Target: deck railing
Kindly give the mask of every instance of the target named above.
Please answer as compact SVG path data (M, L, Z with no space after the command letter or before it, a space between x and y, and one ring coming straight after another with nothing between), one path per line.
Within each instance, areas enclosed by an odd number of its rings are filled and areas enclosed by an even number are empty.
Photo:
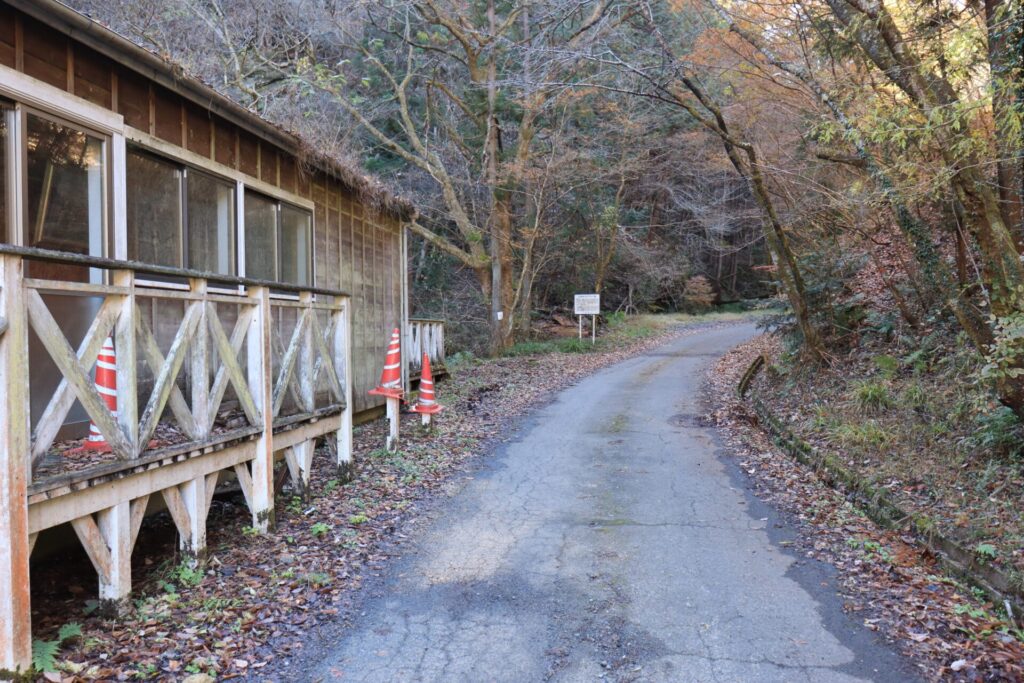
M444 337L445 325L444 320L416 318L408 320L409 328L407 337L408 350L407 354L409 369L409 375L412 380L417 380L421 371L423 353L427 353L434 373L443 372L445 367L445 341Z
M69 521L98 570L101 599L120 601L131 592L130 555L151 495L161 494L180 533L182 549L197 556L205 551L205 521L215 487L224 472L236 477L252 513L253 527L264 532L273 524L275 454L283 457L298 489L307 486L316 438L330 436L343 476L351 466L350 303L344 292L223 276L0 244L0 564L0 670L26 664L30 645L28 580L29 557L38 533ZM91 375L106 337L113 339L116 354L117 412L109 410ZM66 439L68 415L77 403L110 445L103 455L77 447L79 441ZM28 361L32 347L56 367L60 378L56 388L42 386ZM57 311L70 310L90 318L82 340L70 341ZM90 281L28 277L56 269ZM46 405L33 423L31 404Z

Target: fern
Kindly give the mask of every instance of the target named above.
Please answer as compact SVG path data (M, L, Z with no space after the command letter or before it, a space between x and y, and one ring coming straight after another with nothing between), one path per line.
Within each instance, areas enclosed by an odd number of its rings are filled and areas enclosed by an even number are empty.
M61 626L58 633L58 641L60 645L64 645L69 641L83 637L83 632L81 626L75 622L70 622Z
M57 665L56 656L60 649L60 641L47 641L35 639L32 644L32 664L34 669L39 672L55 671Z

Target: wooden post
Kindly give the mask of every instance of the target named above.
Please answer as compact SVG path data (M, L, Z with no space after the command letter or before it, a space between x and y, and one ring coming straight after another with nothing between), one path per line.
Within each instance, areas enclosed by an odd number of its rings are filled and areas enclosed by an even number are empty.
M97 515L97 526L110 555L110 560L107 573L99 573L99 597L107 612L116 614L123 606L131 591L132 516L130 501L123 501L110 508L100 511Z
M303 410L312 413L315 409L315 391L314 378L315 356L312 336L314 327L314 320L307 320L300 343L300 349L298 363L299 384ZM311 307L312 301L312 293L303 291L300 295L300 302L306 305L302 308L297 310L301 311L299 316L316 316L316 311Z
M304 501L308 500L311 470L316 440L310 439L285 449L285 459L292 478L293 485Z
M247 355L248 386L260 415L262 431L256 443L255 456L252 462L251 510L253 517L253 527L263 534L274 528L274 479L273 469L274 461L273 438L273 380L271 346L271 313L269 291L266 287L250 287L248 297L255 308L248 334Z
M386 404L387 416L389 424L389 432L386 443L386 449L390 451L397 450L399 441L400 399L391 397L386 397Z
M596 344L596 315L592 315L592 345Z
M353 448L353 400L352 361L351 357L352 337L350 305L352 301L346 297L341 303L340 309L336 314L337 320L334 330L334 336L332 348L336 370L341 374L345 405L342 414L341 427L337 433L337 467L339 479L343 482L349 482L354 475Z
M116 356L117 398L117 420L135 455L146 449L145 445L139 444L138 434L139 428L137 378L136 317L137 313L134 283L134 272L130 270L118 270L113 272L113 284L127 288L129 292L124 298L114 331L114 341Z
M205 559L206 549L206 522L208 511L207 481L205 475L201 475L184 483L180 486L181 498L188 515L188 535L181 533L181 550L196 560Z
M581 342L582 339L582 315L578 315L578 337Z
M27 489L29 474L30 400L28 366L28 324L23 298L23 265L19 256L5 255L0 258L0 315L6 324L6 330L0 336L0 672L26 670L31 666L31 630L29 558L31 552L28 529Z
M199 319L193 336L190 343L190 376L192 401L191 408L198 438L203 439L209 436L212 426L209 416L209 339L207 316L210 308L204 304L200 308ZM191 279L190 284L191 293L203 300L207 293L207 281L203 279Z

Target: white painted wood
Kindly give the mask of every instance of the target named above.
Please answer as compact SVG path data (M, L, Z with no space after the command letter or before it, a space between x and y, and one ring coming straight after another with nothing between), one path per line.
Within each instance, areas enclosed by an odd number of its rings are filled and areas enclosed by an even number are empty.
M255 509L252 490L253 484L251 474L247 463L239 463L234 466L237 481L245 499L247 505L252 513Z
M247 347L247 361L248 383L263 431L255 443L251 477L252 483L249 502L253 517L253 527L264 534L274 527L274 492L273 469L274 464L273 423L273 380L271 346L271 316L269 289L255 286L249 290L248 297L253 306L253 314L249 327Z
M217 471L206 475L205 487L206 495L206 505L207 517L211 507L217 484L220 478L221 471Z
M335 315L336 320L332 345L336 369L342 373L340 377L343 384L344 404L340 429L336 433L336 453L338 472L342 479L350 479L353 474L353 415L354 407L352 399L353 388L351 351L352 347L352 335L350 305L352 300L345 298L340 305L340 309Z
M112 278L116 285L128 289L131 293L121 298L120 312L115 326L114 337L116 360L117 395L117 421L133 450L136 454L143 450L138 443L138 402L136 329L135 318L137 310L134 292L134 272L130 270L118 270L113 273Z
M166 361L155 339L138 307L136 307L135 318L139 346L145 360L156 375L164 368ZM197 439L197 430L192 417L190 409L181 391L173 381L170 387L170 393L168 404L180 428L193 439ZM146 443L142 443L143 448Z
M95 486L69 492L65 495L36 502L29 506L29 531L35 533L68 522L75 518L90 514L111 506L122 500L129 499L175 487L192 478L252 460L254 455L254 441L246 441L231 447L202 456L148 469L126 477L109 481L100 486Z
M28 353L28 323L22 299L22 262L17 256L0 256L0 317L7 322L7 329L0 337L0 456L0 597L0 662L0 669L27 670L31 663L31 622L29 568L30 548L27 498L30 435Z
M191 405L193 419L196 425L198 438L204 439L209 436L212 426L209 403L209 346L208 321L209 307L206 302L207 283L205 279L197 278L190 281L190 289L199 301L198 319L194 334L189 339L189 347L191 396L192 400Z
M0 65L0 94L70 121L109 135L123 132L124 126L122 116L106 108L102 107L6 66Z
M32 327L62 374L68 381L84 409L107 441L116 457L125 460L135 458L135 452L96 389L86 370L80 364L76 354L71 348L57 323L37 292L33 290L25 290L24 299L27 306Z
M307 315L308 311L304 311L298 319L288 346L283 355L279 372L273 388L272 414L275 418L279 413L284 401L285 393L292 382L296 364L299 357L307 323ZM300 386L297 398L301 407L305 401ZM312 408L303 406L304 409L311 412Z
M39 535L38 533L34 533L29 535L29 549L30 555L34 548L34 547L38 539Z
M312 296L310 292L303 292L300 296L300 301L307 306L302 315L305 323L302 335L300 339L301 346L299 352L300 356L298 364L299 384L303 410L311 413L315 407L315 366L314 355L315 351L313 339L317 316L315 311L311 308Z
M190 511L184 500L181 489L181 485L174 485L166 488L161 491L168 510L174 522L179 534L179 547L187 553L192 544L192 531L193 527L191 519Z
M188 541L182 540L181 550L194 558L204 558L206 550L206 522L208 510L206 486L207 480L206 476L200 476L186 482L179 487L181 494L181 499L188 512L189 530Z
M315 451L315 440L309 439L297 443L284 450L285 460L291 476L294 487L304 498L308 496L313 456Z
M92 514L71 520L71 524L88 556L93 564L102 583L110 577L112 569L112 558L110 550L107 545Z
M130 543L131 549L135 547L144 517L146 513L150 496L151 495L147 494L135 499L130 502Z
M162 367L158 370L152 393L141 418L142 426L139 436L140 443L147 443L155 430L164 409L175 386L175 381L185 360L189 340L193 337L202 314L203 304L197 301L187 308L182 322L169 350L167 358ZM201 430L199 425L195 425L197 433Z
M245 376L238 361L238 355L248 335L252 318L256 309L251 306L243 307L236 322L230 340L226 337L215 310L211 305L207 315L208 325L221 362L212 386L209 410L209 420L211 425L220 406L229 381L234 388L237 398L251 425L255 426L259 424L259 413Z
M127 160L126 141L122 132L115 132L111 137L112 216L113 242L113 258L120 260L128 260L127 215Z
M43 458L51 446L76 398L74 390L66 377L63 377L37 423L33 437L31 456L33 466ZM103 343L114 327L122 302L120 297L107 297L86 333L76 355L78 363L81 367L91 367L95 362Z
M398 398L387 397L386 402L387 417L389 424L389 431L386 444L387 450L392 451L397 450L400 436L399 432L400 418L400 407Z
M131 594L131 573L132 531L130 502L125 500L96 514L98 528L109 554L109 565L107 573L99 573L99 596L101 601L112 601L119 604Z

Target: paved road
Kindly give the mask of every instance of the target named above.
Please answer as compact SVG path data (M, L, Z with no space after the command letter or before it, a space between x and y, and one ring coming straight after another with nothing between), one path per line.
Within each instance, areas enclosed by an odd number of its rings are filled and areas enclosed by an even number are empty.
M369 599L353 630L325 648L309 647L306 655L318 661L302 674L304 680L381 681L752 681L911 681L908 665L842 613L827 568L792 557L777 544L788 532L773 511L748 496L734 466L719 457L715 432L696 423L702 371L715 357L756 332L747 324L687 336L594 375L564 392L523 427L517 436L445 506L411 555L399 563L377 597Z

